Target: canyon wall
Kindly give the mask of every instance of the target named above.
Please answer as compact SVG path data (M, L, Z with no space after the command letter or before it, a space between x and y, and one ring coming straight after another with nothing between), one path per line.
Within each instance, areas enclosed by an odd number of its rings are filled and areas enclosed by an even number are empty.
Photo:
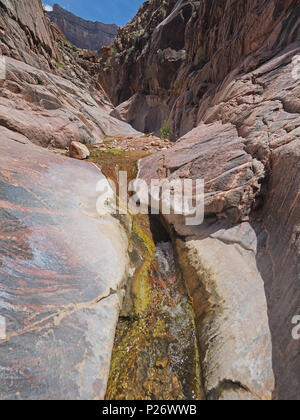
M27 0L18 1L10 0L2 0L0 4L1 11L0 22L1 26L0 39L0 48L5 60L5 78L0 80L0 125L27 137L30 141L43 146L63 148L68 147L73 140L88 144L99 142L107 135L135 135L139 134L131 126L108 115L113 111L113 107L106 94L94 76L99 73L101 67L96 53L78 49L67 42L64 36L55 25L50 22L44 11L40 0L31 1Z
M233 1L219 2L178 1L169 14L150 32L142 51L125 61L125 50L108 59L107 68L101 78L106 83L115 77L115 65L121 66L121 77L114 90L106 85L116 106L119 116L142 129L159 132L163 119L167 119L174 139L180 137L172 149L143 159L140 165L140 177L150 184L151 180L204 179L205 197L204 201L205 217L203 225L187 226L184 217L173 214L164 217L167 224L181 239L177 246L188 288L194 302L199 331L199 347L203 357L204 379L207 395L219 396L250 389L252 396L256 392L247 377L240 379L237 372L223 371L222 357L216 361L213 356L238 336L234 329L217 319L235 304L231 300L239 294L241 300L247 283L248 300L254 302L258 285L263 280L267 299L269 320L272 336L273 367L276 379L274 398L299 399L300 376L299 342L292 337L293 319L299 312L300 291L299 248L300 202L299 198L300 72L300 5L298 1ZM231 324L241 332L245 331L242 319L248 319L244 305L236 305L236 314L240 310L240 317ZM153 1L146 3L135 21L153 11L157 4ZM247 346L260 353L267 352L265 344L253 338L253 346ZM239 347L237 343L233 348L231 366L247 360L235 354ZM263 303L258 298L252 309L259 319L263 320L263 311L255 305ZM116 41L116 48L131 27L133 23L122 31ZM131 77L125 96L121 96L122 86L128 84L125 74ZM214 374L217 378L215 385L210 382ZM191 196L195 201L197 192L193 189ZM232 297L228 297L227 287L232 289ZM206 308L204 302L209 302L214 306ZM132 44L140 45L138 37ZM225 290L222 282L227 278ZM211 311L215 311L215 317L211 317Z
M114 43L100 62L96 53L79 50L68 42L57 26L48 19L39 0L0 0L0 49L4 57L5 75L0 81L1 189L1 278L5 292L1 304L8 322L8 339L0 343L1 363L0 391L3 398L104 398L113 337L127 271L126 236L118 223L111 219L103 224L94 214L96 178L102 177L93 165L75 164L37 146L61 151L74 140L89 144L101 143L105 137L124 135L134 144L138 131L159 133L165 118L176 144L140 161L139 176L147 182L159 178L162 182L177 179L205 179L205 223L192 226L185 224L185 217L174 214L163 217L172 237L178 260L194 310L204 392L207 399L271 399L299 399L300 377L299 341L292 339L292 318L299 313L300 250L299 243L300 210L299 193L300 79L299 0L232 1L150 0L145 2L134 19L120 31ZM79 330L82 340L72 341ZM19 359L25 360L20 369L16 368Z
M101 47L112 43L117 34L118 29L117 25L111 24L105 24L101 22L94 22L85 20L76 16L72 13L55 4L53 7L53 11L47 13L50 20L56 24L64 34L69 42L78 47L84 49L89 49L98 51Z
M100 79L117 109L120 117L129 122L140 131L159 133L164 120L167 119L173 139L178 139L200 123L207 109L212 102L217 88L232 71L248 73L299 38L299 2L295 0L282 1L256 0L239 1L229 0L222 2L218 0L211 1L171 0L163 2L152 0L146 2L132 21L120 30L113 46L113 54L103 60L104 71L100 74Z
M54 68L57 60L59 60L59 54L49 22L43 11L41 0L30 2L23 0L0 0L0 50L1 54L8 56L39 68L47 69Z

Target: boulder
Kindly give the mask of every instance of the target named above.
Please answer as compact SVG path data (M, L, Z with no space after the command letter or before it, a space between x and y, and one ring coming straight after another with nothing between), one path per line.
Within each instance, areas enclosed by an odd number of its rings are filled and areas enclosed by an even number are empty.
M81 143L73 141L70 145L69 147L69 151L70 157L81 160L87 159L90 155L90 153L87 147Z
M104 399L116 326L123 294L123 285L127 278L127 237L119 223L111 217L101 218L96 211L96 184L104 177L95 165L58 156L29 142L25 144L15 133L1 132L0 147L0 187L1 191L0 228L0 317L6 321L6 338L0 341L0 400L13 399L68 399Z
M258 268L256 258L256 238L254 230L247 222L239 227L225 229L220 226L212 232L207 229L203 228L202 236L184 241L178 239L176 243L179 260L190 295L193 301L204 387L207 399L218 400L271 400L274 388L274 377L272 365L272 345L268 319L268 310L263 281Z

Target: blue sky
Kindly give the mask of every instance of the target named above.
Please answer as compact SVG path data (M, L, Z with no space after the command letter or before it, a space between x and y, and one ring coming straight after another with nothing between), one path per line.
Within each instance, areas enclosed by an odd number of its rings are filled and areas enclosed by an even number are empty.
M56 3L60 5L60 6L85 19L95 21L97 20L106 23L114 23L120 26L125 25L136 13L140 4L144 0L43 0L44 4L51 6Z

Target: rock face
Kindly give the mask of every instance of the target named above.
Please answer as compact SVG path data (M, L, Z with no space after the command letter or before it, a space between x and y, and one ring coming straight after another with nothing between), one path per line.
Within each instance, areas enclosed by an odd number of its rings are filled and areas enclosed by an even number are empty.
M80 142L86 144L101 142L106 135L129 135L134 136L140 134L129 125L110 116L109 112L113 109L100 86L94 85L90 77L86 72L82 72L82 80L74 74L74 82L62 77L67 69L63 69L61 75L43 71L11 58L6 58L6 79L0 81L2 87L0 93L0 124L5 127L25 136L34 143L43 146L50 146L58 148L66 148L73 141Z
M27 63L33 66L46 69L55 68L55 63L60 58L58 49L55 43L54 37L48 20L45 16L40 0L29 1L27 0L0 0L0 27L1 31L0 42L0 49L2 54Z
M164 119L167 119L174 139L178 139L200 123L207 109L211 104L219 85L228 77L232 77L239 72L247 74L278 53L288 45L299 38L299 2L295 0L282 1L274 0L236 2L235 0L227 0L221 4L218 0L213 1L169 0L165 2L152 0L145 3L131 23L120 30L114 44L115 54L104 60L105 71L101 73L100 80L116 107L122 103L122 118L134 125L138 130L159 133Z
M205 179L205 221L203 226L187 226L184 220L176 215L165 215L165 219L183 239L180 250L187 257L180 260L188 284L194 279L190 289L196 310L199 305L198 329L206 333L199 333L199 349L203 351L204 369L207 373L207 397L222 398L224 394L238 397L241 390L236 384L260 398L267 398L254 385L257 381L256 374L260 372L259 382L267 384L268 396L272 390L270 342L266 328L267 322L261 278L264 282L272 339L272 355L276 384L274 398L287 399L299 399L300 378L299 373L300 363L298 342L292 339L292 318L299 313L299 226L300 222L299 177L300 92L299 87L300 25L299 2L292 1L284 2L270 0L263 2L245 2L238 4L228 1L221 8L214 2L180 1L163 22L154 28L140 56L124 66L128 74L137 74L135 69L145 65L145 84L141 79L132 81L127 96L133 95L116 109L122 119L135 123L132 118L141 110L142 121L149 115L148 103L155 104L158 113L166 117L175 137L182 135L173 148L142 160L139 175L149 183L151 179ZM249 377L241 377L238 370L228 370L220 348L232 348L233 359L238 360L243 353L242 349L232 344L236 333L243 335L243 324L227 315L237 329L231 336L217 316L210 319L211 313L206 314L204 304L211 297L217 300L216 307L222 309L237 307L248 309L245 300L249 299L257 315L257 325L244 340L244 350L265 355L263 360L258 356L253 358ZM178 52L184 49L187 56L180 55L182 61L163 59L164 64L173 65L173 71L165 71L156 64L162 58L158 46L166 54L167 45L162 44L175 24L183 27L178 33L184 36L172 48ZM102 76L103 80L114 77L115 59L122 63L122 53L110 61L112 69ZM229 299L238 299L227 304L229 296L223 285L223 278L234 295ZM112 96L115 104L127 98L118 98L120 83ZM250 223L252 233L245 233L243 227L246 222ZM203 277L207 269L210 274L210 284ZM152 2L145 6L144 13L156 3ZM243 296L245 286L250 294ZM247 314L240 314L241 318L246 320ZM265 326L259 325L259 320L264 320ZM211 288L207 296L207 283ZM187 258L192 262L186 267ZM150 56L154 64L149 66ZM156 131L155 123L150 129Z
M260 216L262 223L255 226L258 236L259 249L258 254L258 266L265 281L266 291L269 307L271 332L273 337L273 355L275 372L277 379L276 398L299 400L300 375L299 341L292 339L292 318L299 313L300 287L300 245L299 241L300 215L299 185L300 177L300 143L298 138L285 146L281 146L272 153L272 169L269 186L269 193L264 207Z
M111 353L127 267L127 239L118 222L112 218L101 219L96 213L96 183L104 177L95 166L59 156L34 145L12 132L3 130L1 134L0 149L0 177L1 199L0 222L0 274L1 280L0 303L1 316L5 317L7 338L0 342L0 399L103 399L105 394Z
M111 44L117 34L118 28L115 24L106 24L99 22L95 22L87 21L74 15L56 4L54 4L52 12L46 12L51 21L57 25L71 43L76 46L83 49L99 50L103 46Z
M68 147L73 140L85 144L101 142L106 135L130 135L134 136L140 134L126 123L121 122L109 115L114 109L101 86L93 76L100 71L99 59L93 54L84 50L80 51L67 43L58 28L52 25L44 13L41 2L37 0L31 1L27 0L17 1L7 0L0 2L1 13L0 24L2 30L0 40L0 48L3 55L4 65L4 77L0 76L0 125L4 126L29 138L32 142L45 146L63 148Z

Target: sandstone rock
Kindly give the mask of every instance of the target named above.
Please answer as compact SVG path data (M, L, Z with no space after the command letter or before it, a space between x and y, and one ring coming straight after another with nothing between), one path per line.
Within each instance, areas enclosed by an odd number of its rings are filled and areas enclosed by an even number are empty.
M134 19L120 30L114 44L117 54L113 57L104 60L104 70L100 72L100 80L115 106L127 107L122 117L140 131L155 132L158 136L163 122L166 118L174 140L182 137L201 122L204 111L209 108L216 91L233 70L235 75L243 73L250 73L292 43L300 39L299 26L299 2L295 0L283 2L275 0L248 0L240 3L233 0L227 0L221 4L218 0L211 1L169 0L163 3L158 0L153 0L144 4ZM148 97L156 97L161 104L154 108L148 104ZM254 91L248 91L257 99Z
M177 251L188 289L194 306L202 370L205 392L208 399L223 399L262 400L271 399L274 388L274 377L272 367L272 347L267 312L267 305L262 278L258 270L255 253L241 245L243 240L239 243L239 232L235 228L234 237L231 243L206 235L202 239L188 240L184 242L177 240ZM255 236L250 225L246 223L243 231L249 236Z
M219 124L201 125L184 137L171 149L149 157L142 160L140 164L140 177L146 180L150 186L151 179L161 179L166 178L170 180L178 178L205 179L205 210L207 215L221 215L235 222L240 220L249 215L253 202L260 191L260 181L265 177L264 168L262 164L254 159L244 149L244 140L239 137L235 127L229 124L225 125Z
M87 147L81 143L73 141L70 145L69 147L69 151L70 157L81 160L87 159L90 155L90 153Z
M171 180L175 178L205 178L205 226L186 226L184 218L174 215L164 216L170 227L190 244L197 250L199 261L204 255L212 270L216 270L212 258L214 246L221 246L218 258L223 258L230 246L242 247L240 267L233 267L235 275L248 269L250 255L252 271L257 280L261 276L265 285L272 338L273 366L276 382L275 399L299 399L299 359L297 355L297 342L292 339L292 318L297 314L299 307L299 264L298 229L300 221L299 206L299 129L300 125L299 106L299 80L295 64L300 53L299 16L299 2L291 1L284 4L269 0L264 2L245 2L239 6L227 0L222 11L215 2L178 2L173 11L148 37L147 54L123 66L134 75L136 66L148 68L148 59L164 38L180 14L185 13L182 23L185 47L188 52L186 62L181 64L177 80L157 77L158 83L152 83L160 66L153 65L144 86L133 82L127 92L130 97L127 102L118 106L124 121L129 117L134 125L132 109L141 109L141 118L147 119L143 106L148 95L158 95L162 103L170 105L168 125L172 127L174 137L181 136L173 148L142 160L139 175L149 183L151 179ZM226 381L213 396L226 399L236 395ZM212 373L208 377L219 376L214 371L214 357L222 358L223 353L217 348L215 353L211 346ZM249 240L243 226L248 219L255 230L255 235ZM106 73L113 77L114 61L111 69L102 76L105 84ZM116 89L113 97L116 105L121 100ZM237 223L238 232L234 233L233 223ZM267 388L270 396L272 388L269 381ZM241 398L245 396L240 389L236 389ZM219 224L225 219L225 228ZM209 224L209 241L206 229ZM121 31L120 40L126 36ZM151 13L147 7L143 13ZM251 396L258 394L252 389ZM177 41L181 50L183 44Z
M0 17L0 22L1 26L4 30L1 35L0 48L5 47L5 53L12 57L23 61L38 68L49 69L51 59L58 60L60 59L59 51L55 43L54 37L48 20L45 16L40 0L27 1L29 0L0 0L0 7L1 12Z
M89 89L76 79L76 84L60 76L36 68L10 58L6 58L7 75L0 92L0 124L27 137L31 142L48 147L66 148L73 141L78 141L84 144L101 142L106 135L129 135L136 136L141 135L126 123L118 120L109 115L113 107L105 97L102 91L90 85Z
M104 399L116 324L118 319L123 286L127 270L127 238L118 222L110 217L101 220L96 211L96 183L104 177L94 165L61 157L30 143L24 144L14 141L14 133L3 135L1 131L0 150L0 174L1 196L0 225L0 274L1 280L0 313L6 320L7 338L0 342L0 399Z
M116 36L118 28L115 24L106 24L99 22L91 22L78 17L56 4L55 4L52 12L46 12L52 22L56 23L69 41L76 46L80 48L94 50L98 50L103 46L111 44Z
M300 144L299 137L287 145L283 145L274 151L272 158L272 170L270 178L269 193L264 207L259 215L260 223L256 225L258 240L258 267L265 281L273 345L274 370L276 378L276 390L275 397L286 400L299 400L300 375L299 341L292 339L292 329L296 326L291 323L295 315L299 315L300 287L300 201L299 197L300 187Z

